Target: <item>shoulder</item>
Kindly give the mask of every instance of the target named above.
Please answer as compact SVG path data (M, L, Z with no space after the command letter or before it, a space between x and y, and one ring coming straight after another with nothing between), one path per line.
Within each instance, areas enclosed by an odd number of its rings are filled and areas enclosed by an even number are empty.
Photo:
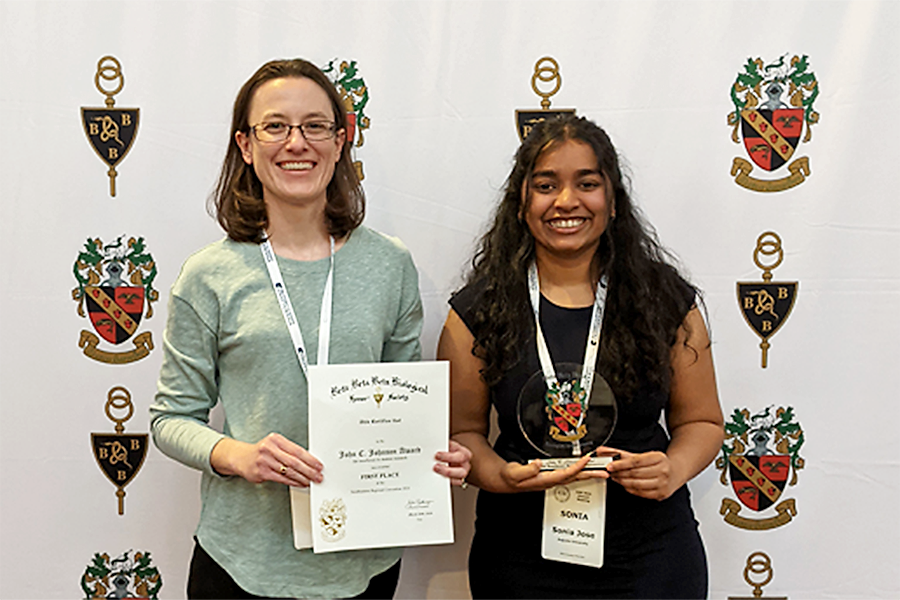
M654 312L663 324L664 334L674 341L674 337L678 328L682 325L689 312L699 301L699 290L675 267L666 263L655 263L652 273L652 280L650 288L650 298L653 308L649 309L649 305L645 305L645 309Z
M354 246L367 252L374 252L386 258L391 258L399 260L411 259L411 254L408 248L400 239L364 226L360 226L351 233L348 242L348 246Z
M223 238L204 247L189 256L182 265L181 271L173 286L173 294L177 296L190 295L202 289L214 289L230 283L237 283L254 267L263 262L257 244L236 242L227 238Z
M487 286L483 280L478 280L467 284L452 294L449 300L449 304L470 330L472 330L474 312L481 303Z
M400 239L374 230L364 226L360 226L351 233L345 244L335 255L336 264L360 277L373 277L378 278L382 276L392 277L400 273L411 275L416 273L416 268L410 251Z
M680 307L684 306L685 313L693 303L698 291L676 267L665 262L652 261L649 271L650 279L648 288L658 290L660 300L671 302Z
M664 265L668 272L666 277L670 278L672 289L672 294L673 300L683 316L696 304L699 290L673 267L669 265Z
M187 258L183 264L182 271L196 272L194 271L206 272L220 270L236 261L243 262L251 251L259 254L258 245L244 242L236 242L226 237L202 247Z

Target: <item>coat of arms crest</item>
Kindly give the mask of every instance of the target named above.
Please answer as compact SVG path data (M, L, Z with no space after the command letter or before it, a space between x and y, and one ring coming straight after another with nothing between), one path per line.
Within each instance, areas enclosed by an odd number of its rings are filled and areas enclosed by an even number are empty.
M82 576L80 584L86 599L124 598L138 598L156 600L162 585L162 579L157 568L152 565L151 553L136 551L132 559L130 550L111 560L108 553L95 553L91 563L86 568Z
M77 312L82 317L88 316L97 335L87 330L82 330L79 345L87 356L97 361L115 364L129 363L147 356L153 348L152 336L148 330L135 336L143 316L149 319L153 316L152 303L158 300L158 293L152 286L157 273L155 262L147 250L143 238L131 238L124 242L124 236L120 236L113 243L105 245L100 239L88 239L73 266L73 272L78 284L72 291L72 298L78 303ZM115 347L134 337L133 342L136 348L130 351L117 353L105 351L98 348L101 339Z
M560 442L574 442L584 437L587 432L587 426L583 423L587 405L587 393L581 388L579 380L573 381L563 381L548 389L545 399L547 405L545 409L547 413L549 422L549 436Z
M805 462L799 453L805 440L803 431L796 421L792 407L768 408L752 416L746 408L741 410L735 409L730 420L725 426L726 438L722 446L722 456L716 460L716 467L722 471L720 481L725 486L730 478L732 490L739 502L729 498L723 499L720 511L728 523L740 528L752 530L770 529L786 524L797 514L795 499L782 499L786 487L796 485L798 471L804 467ZM754 519L738 516L742 506L761 514L774 505L776 515L768 518Z
M353 148L363 147L364 141L363 131L370 127L370 118L365 114L364 110L369 100L368 88L363 78L359 76L356 61L341 61L339 67L335 67L336 58L328 63L328 65L321 70L331 78L343 101L346 112L347 122L347 143ZM364 180L364 175L361 161L354 160L354 166L360 181Z
M789 189L803 182L810 174L809 157L801 157L791 160L800 143L810 142L811 126L819 122L819 115L812 106L819 93L818 81L809 67L807 55L794 56L788 60L785 54L777 62L766 65L760 58L749 59L733 84L729 94L735 110L728 115L728 125L732 127L732 141L740 144L741 138L750 161L741 157L734 157L731 173L737 184L747 189L760 192L774 192ZM786 163L789 174L779 179L761 179L750 176L754 164L766 172L777 173Z

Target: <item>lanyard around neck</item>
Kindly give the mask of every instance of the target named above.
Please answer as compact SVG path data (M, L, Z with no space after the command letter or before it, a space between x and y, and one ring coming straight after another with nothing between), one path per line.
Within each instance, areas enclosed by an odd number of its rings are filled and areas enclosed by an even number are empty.
M586 394L589 400L594 377L596 359L598 351L607 292L607 279L605 275L601 277L596 287L589 334L586 346L581 378L580 382L581 388ZM529 294L534 314L538 352L538 356L548 389L558 388L559 384L541 327L539 317L540 289L537 266L534 261L529 268L528 276ZM586 411L581 411L583 416Z
M270 242L267 238L260 245L261 250L273 288L291 337L298 360L305 376L308 376L308 361L306 349L298 321L294 313L283 277ZM334 238L330 235L330 263L320 310L320 318L318 342L317 364L328 365L332 310L334 259Z

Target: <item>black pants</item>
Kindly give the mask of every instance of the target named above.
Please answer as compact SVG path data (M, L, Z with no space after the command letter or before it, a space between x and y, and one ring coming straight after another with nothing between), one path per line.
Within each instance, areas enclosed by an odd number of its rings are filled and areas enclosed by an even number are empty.
M195 546L190 566L187 590L187 597L191 599L216 599L220 600L239 599L255 599L263 597L253 595L240 588L226 571L208 555L195 539ZM377 600L389 600L393 598L399 580L400 568L400 560L394 566L370 579L367 589L361 594L352 598L356 599Z

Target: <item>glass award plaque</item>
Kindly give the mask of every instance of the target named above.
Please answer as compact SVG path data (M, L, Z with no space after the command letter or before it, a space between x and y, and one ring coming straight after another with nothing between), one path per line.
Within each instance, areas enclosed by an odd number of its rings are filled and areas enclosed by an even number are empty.
M580 387L582 366L572 363L558 363L555 367L558 384L549 390L542 371L535 372L522 388L518 399L517 412L519 425L524 437L540 454L543 470L552 470L569 466L585 455L605 444L612 434L617 420L617 409L614 395L608 383L600 375L595 375L590 393ZM609 457L593 457L585 469L603 469L609 462Z

